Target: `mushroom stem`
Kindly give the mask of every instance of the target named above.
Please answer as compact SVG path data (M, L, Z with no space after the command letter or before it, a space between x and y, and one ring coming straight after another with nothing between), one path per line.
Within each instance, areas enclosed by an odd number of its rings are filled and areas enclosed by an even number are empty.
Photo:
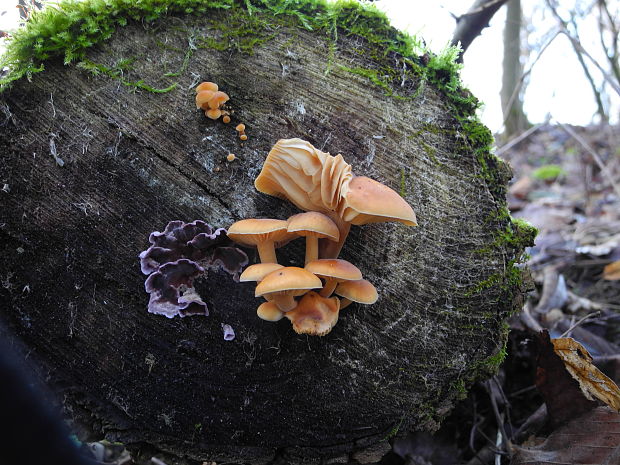
M325 278L326 282L324 286L319 293L319 295L323 297L327 297L331 296L337 285L337 280L328 278Z
M314 260L318 259L318 237L310 235L306 237L306 246L305 261L305 265Z
M342 309L348 306L353 303L350 299L346 298L341 298L340 301L340 309Z
M319 253L319 258L337 258L348 235L351 225L349 222L345 222L339 214L335 212L326 212L324 213L333 220L338 227L340 236L338 241L333 241L322 238Z
M273 301L282 312L287 312L293 310L297 305L297 301L295 300L293 295L287 294L282 294L278 295L273 295Z
M262 242L257 245L259 256L262 263L278 263L275 251L274 243L270 241L266 242Z

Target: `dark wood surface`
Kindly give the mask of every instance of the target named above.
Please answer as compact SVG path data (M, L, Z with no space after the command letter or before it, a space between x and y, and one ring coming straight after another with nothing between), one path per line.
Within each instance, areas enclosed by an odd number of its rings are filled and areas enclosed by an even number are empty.
M120 80L56 62L46 63L46 71L19 83L0 96L7 117L0 129L0 249L3 258L0 317L28 345L45 378L57 392L71 418L97 435L183 459L265 462L282 452L292 462L343 454L385 440L399 429L433 429L504 342L503 320L514 308L519 289L483 283L494 275L504 275L515 252L495 240L508 220L491 221L504 204L492 195L499 187L487 185L479 161L457 136L462 129L433 85L406 78L397 91L414 99L394 99L367 79L342 68L375 67L374 59L363 52L364 38L341 34L334 55L324 34L278 25L273 38L256 47L253 54L198 48L192 54L187 67L178 77L164 77L164 72L181 70L189 37L218 37L211 21L188 18L167 18L154 26L130 25L89 53L89 60L112 68L122 59L133 59L132 67L123 71L122 79L162 87L179 82L169 93L152 93L123 84ZM417 213L419 227L383 223L353 228L340 256L356 264L379 291L379 302L369 307L353 305L343 311L335 329L324 338L295 335L287 319L273 324L257 319L253 285L236 283L227 274L213 270L197 288L213 310L208 317L167 318L146 313L148 299L137 256L148 247L148 233L163 230L169 220L203 220L218 228L247 217L285 218L297 212L290 203L257 193L252 185L271 146L280 138L302 137L324 151L342 155L356 174L369 176L401 192ZM209 120L195 108L193 87L201 80L213 80L229 95L234 120L229 125ZM303 240L297 240L277 252L283 263L303 264ZM242 145L233 128L241 121L250 139ZM231 342L223 339L222 323L231 325L237 335ZM507 170L498 165L499 180L506 182ZM237 154L234 163L224 159L229 152ZM394 67L403 66L394 55Z

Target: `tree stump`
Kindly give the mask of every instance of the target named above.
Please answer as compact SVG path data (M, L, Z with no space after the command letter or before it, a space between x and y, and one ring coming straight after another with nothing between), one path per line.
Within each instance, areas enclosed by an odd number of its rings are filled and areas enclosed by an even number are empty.
M53 57L45 63L45 71L17 81L0 96L4 114L0 142L0 232L3 261L0 316L24 342L73 419L93 433L149 453L161 452L179 461L208 460L265 463L279 455L291 463L315 461L360 450L411 429L434 430L471 383L493 371L502 359L507 330L505 318L518 308L523 287L518 263L533 231L509 218L504 197L510 169L488 151L493 138L474 116L476 100L459 85L454 66L448 59L428 54L416 55L380 15L355 5L330 9L307 1L296 11L283 11L277 2L204 2L208 10L184 15L173 0L164 17L129 22L70 67ZM252 185L268 152L279 138L303 137L323 151L342 155L357 175L366 175L395 189L415 208L419 226L411 228L395 223L354 226L340 256L357 265L378 290L380 300L372 306L353 305L342 311L337 325L325 338L295 335L286 319L274 324L257 319L253 283L236 283L227 273L211 271L197 288L211 309L210 315L171 319L147 313L148 298L137 258L152 231L162 231L170 220L203 220L218 228L243 218L266 217L285 219L298 211L288 202L258 193ZM194 87L202 80L214 81L231 97L232 123L211 120L194 106ZM277 250L281 262L303 267L303 239ZM249 140L241 143L233 128L242 121ZM229 342L223 338L222 324L233 327L236 337ZM115 17L132 16L119 7Z

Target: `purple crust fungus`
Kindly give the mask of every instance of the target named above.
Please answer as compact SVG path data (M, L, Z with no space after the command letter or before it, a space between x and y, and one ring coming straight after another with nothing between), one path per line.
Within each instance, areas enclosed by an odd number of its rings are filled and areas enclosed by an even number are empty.
M208 269L220 268L232 275L235 281L239 281L239 274L248 262L248 256L241 250L232 246L232 241L228 238L226 229L222 228L215 229L203 221L197 220L188 224L178 220L169 222L164 231L151 233L149 239L151 246L139 254L141 270L145 275L149 275L145 283L145 289L150 295L148 311L171 318L175 316L206 315L210 314L207 305L193 287L194 279L205 275Z
M164 264L146 279L145 288L150 295L148 311L155 314L159 314L171 318L177 315L183 317L191 315L209 315L207 306L194 289L193 284L194 279L206 271L196 263L187 259L180 259L174 262Z

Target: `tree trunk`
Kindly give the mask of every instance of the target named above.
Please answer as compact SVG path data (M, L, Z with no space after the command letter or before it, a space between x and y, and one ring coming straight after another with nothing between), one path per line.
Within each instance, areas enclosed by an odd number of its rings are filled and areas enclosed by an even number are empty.
M504 127L503 137L507 139L519 134L527 128L528 122L523 110L523 71L521 61L521 40L522 16L520 0L509 0L507 6L506 19L504 33L504 51L502 71L502 78L501 101L503 111Z
M237 5L230 9L209 9L205 15L170 16L150 22L130 22L109 40L90 49L80 66L65 66L58 60L47 61L45 71L17 82L0 96L7 118L1 130L0 250L3 257L0 317L31 349L30 355L59 394L72 419L98 437L107 437L149 454L160 451L171 460L208 460L265 463L278 455L291 463L337 456L381 442L408 429L433 430L474 380L489 375L501 361L506 333L505 318L519 306L522 272L516 267L524 246L532 240L531 230L509 219L504 198L509 169L489 152L490 133L475 120L473 98L461 89L451 89L451 68L437 69L433 57L404 56L390 49L402 45L397 33L369 12L344 7L327 27L309 30L298 12L281 13ZM279 138L305 138L321 150L342 154L357 175L367 175L399 191L418 213L417 229L394 223L354 226L340 256L357 265L378 290L380 300L371 306L352 305L344 310L336 327L325 337L298 336L286 319L274 324L257 319L253 284L234 282L227 273L212 271L196 289L211 307L211 315L169 319L146 312L148 300L137 256L148 247L149 232L163 230L169 220L203 220L219 228L246 217L286 218L297 212L290 203L258 193L252 186L268 151ZM231 98L232 122L212 121L194 107L194 88L200 80L216 81ZM278 250L280 262L303 266L304 242L299 239ZM233 127L244 122L248 141L241 143ZM223 340L224 323L234 328L234 340ZM164 88L177 83L168 93L149 92L146 87Z

